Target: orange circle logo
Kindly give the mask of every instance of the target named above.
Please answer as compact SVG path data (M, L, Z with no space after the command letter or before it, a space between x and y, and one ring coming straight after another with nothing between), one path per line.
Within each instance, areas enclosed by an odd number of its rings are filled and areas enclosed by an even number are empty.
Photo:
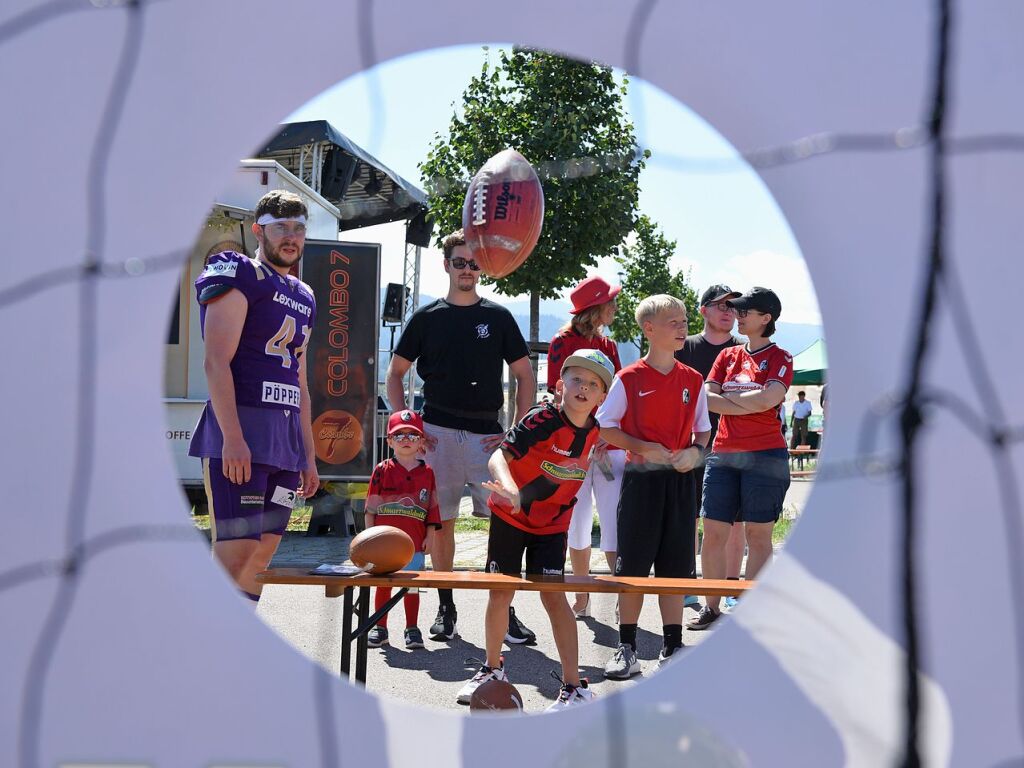
M326 464L339 465L346 464L358 455L363 445L363 430L359 421L349 412L342 410L329 410L320 414L313 422L312 428L317 458Z

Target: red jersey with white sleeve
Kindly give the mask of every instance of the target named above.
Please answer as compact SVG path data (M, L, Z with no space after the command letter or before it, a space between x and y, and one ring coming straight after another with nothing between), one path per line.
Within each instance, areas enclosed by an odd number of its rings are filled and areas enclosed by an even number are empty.
M605 401L598 409L596 417L602 428L614 427L637 439L660 444L670 452L689 447L693 444L693 433L710 431L711 427L704 388L704 380L700 373L677 360L668 373L662 373L642 359L621 369L614 380ZM643 463L644 457L627 451L629 461L634 464Z
M725 348L720 352L706 381L721 385L723 393L764 390L772 380L778 382L786 389L790 387L793 375L791 354L772 343L752 353L743 345ZM779 406L761 412L739 415L722 414L713 446L715 452L740 452L787 448L785 437L782 433Z
M434 471L422 461L410 471L393 459L388 459L378 464L374 469L369 482L366 511L375 514L375 525L389 525L403 530L411 537L417 552L423 550L428 525L440 528L441 522L437 499Z
M617 345L609 338L600 334L592 338L585 337L570 327L557 333L551 340L547 359L547 389L554 394L556 384L561 376L561 369L566 359L580 349L597 349L605 354L612 363L616 372L622 368L617 349Z
M567 532L570 523L577 493L587 475L592 453L599 436L598 424L590 417L586 426L577 427L568 418L560 406L545 403L534 406L520 422L507 433L500 447L509 455L508 464L512 477L520 492L521 510L513 515L507 500L495 492L489 496L488 505L492 512L510 525L534 534L542 535Z

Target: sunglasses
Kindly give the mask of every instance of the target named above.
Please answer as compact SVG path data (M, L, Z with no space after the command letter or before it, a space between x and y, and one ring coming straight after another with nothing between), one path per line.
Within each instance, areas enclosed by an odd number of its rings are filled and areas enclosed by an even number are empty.
M734 308L732 307L724 301L718 302L710 302L704 305L706 307L713 308L723 312L727 312L734 311Z
M455 269L461 270L467 267L474 272L480 271L481 267L473 260L460 257L454 257L448 260Z
M390 439L397 443L409 442L411 443L418 442L421 438L421 436L417 434L396 434L390 436Z

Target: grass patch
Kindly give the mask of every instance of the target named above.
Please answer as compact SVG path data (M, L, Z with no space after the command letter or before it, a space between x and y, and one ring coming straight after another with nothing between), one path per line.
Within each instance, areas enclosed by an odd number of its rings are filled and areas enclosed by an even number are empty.
M305 532L308 528L312 513L312 506L305 506L293 509L286 530L290 532ZM209 515L196 515L193 510L192 520L198 530L207 531L210 529L210 519Z
M489 519L469 516L467 517L460 517L456 519L455 526L456 533L463 532L485 532L489 530Z

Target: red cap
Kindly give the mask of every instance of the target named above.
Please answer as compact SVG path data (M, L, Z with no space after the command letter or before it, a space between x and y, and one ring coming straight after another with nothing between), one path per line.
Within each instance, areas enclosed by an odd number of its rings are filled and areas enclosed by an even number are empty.
M423 423L420 415L410 410L402 410L393 413L389 418L387 428L387 433L388 437L402 429L412 430L421 435L424 435Z
M593 276L582 281L571 291L570 296L573 306L570 314L577 314L589 308L603 304L613 300L621 290L621 286L612 287L607 281L598 276Z

